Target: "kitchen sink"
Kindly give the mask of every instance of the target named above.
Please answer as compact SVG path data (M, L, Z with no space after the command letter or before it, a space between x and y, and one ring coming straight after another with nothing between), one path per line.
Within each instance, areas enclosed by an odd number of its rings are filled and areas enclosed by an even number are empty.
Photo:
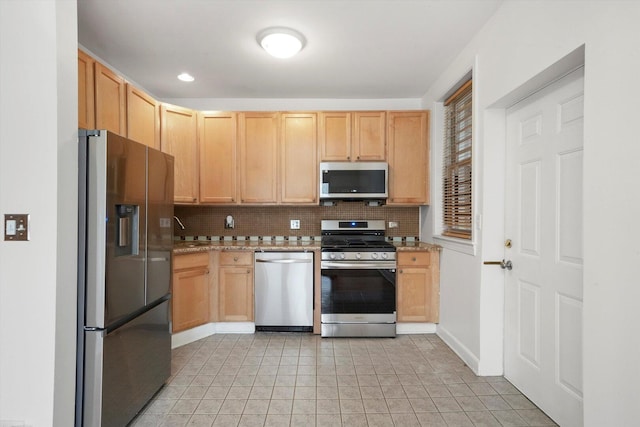
M211 242L209 241L187 241L183 242L180 242L176 244L178 246L190 248L202 246L207 246L211 244Z

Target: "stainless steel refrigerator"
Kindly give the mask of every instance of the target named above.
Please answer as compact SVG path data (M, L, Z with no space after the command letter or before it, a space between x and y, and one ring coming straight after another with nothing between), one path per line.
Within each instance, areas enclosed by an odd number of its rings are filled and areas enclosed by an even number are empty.
M173 231L173 208L174 158L169 155L104 130L81 131L79 141L78 342L76 396L76 426L124 426L130 422L166 381L170 375L171 342L169 309Z

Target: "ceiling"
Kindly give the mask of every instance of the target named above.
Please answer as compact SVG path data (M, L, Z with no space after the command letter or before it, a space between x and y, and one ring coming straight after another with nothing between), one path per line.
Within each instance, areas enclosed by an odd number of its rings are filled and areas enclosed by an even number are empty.
M438 76L498 8L503 0L101 0L78 0L78 38L81 45L159 99L184 98L322 98L355 99L420 98ZM298 55L289 59L272 58L256 42L256 34L265 28L273 26L291 27L304 34L307 43ZM175 76L187 71L197 79L191 83L180 82Z

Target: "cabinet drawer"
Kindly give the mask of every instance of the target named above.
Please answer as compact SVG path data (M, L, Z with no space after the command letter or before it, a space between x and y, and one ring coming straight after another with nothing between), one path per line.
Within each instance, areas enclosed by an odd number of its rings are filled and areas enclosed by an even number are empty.
M209 252L201 252L203 253L198 253L186 255L182 255L174 256L173 260L174 266L174 270L178 270L194 268L201 267L207 267L209 262Z
M226 251L220 252L220 265L234 265L253 266L253 252Z
M431 256L430 252L410 251L412 252L398 252L398 266L405 266L409 267L412 266L430 266Z

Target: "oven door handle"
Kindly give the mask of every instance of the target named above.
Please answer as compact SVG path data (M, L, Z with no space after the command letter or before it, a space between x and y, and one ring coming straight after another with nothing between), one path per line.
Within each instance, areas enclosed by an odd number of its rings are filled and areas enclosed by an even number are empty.
M321 269L392 269L396 269L396 262L341 262L321 261Z

